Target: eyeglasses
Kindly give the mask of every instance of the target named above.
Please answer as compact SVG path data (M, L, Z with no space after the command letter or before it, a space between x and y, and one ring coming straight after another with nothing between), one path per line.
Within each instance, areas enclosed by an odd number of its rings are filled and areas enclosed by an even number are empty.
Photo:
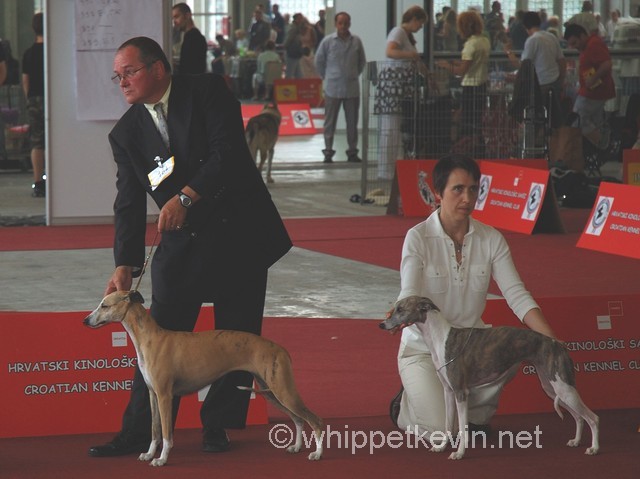
M121 74L117 74L110 78L115 84L119 84L123 79L125 79L129 80L136 75L137 72L147 67L145 65L135 70L126 70Z

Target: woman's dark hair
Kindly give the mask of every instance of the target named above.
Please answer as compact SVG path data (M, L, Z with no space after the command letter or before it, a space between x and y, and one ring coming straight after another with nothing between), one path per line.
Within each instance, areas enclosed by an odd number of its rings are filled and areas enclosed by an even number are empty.
M118 49L118 52L129 46L136 47L139 51L139 57L141 62L145 64L148 68L157 61L161 61L162 62L167 73L171 73L171 66L164 52L159 44L154 40L150 38L141 36L132 38L124 42Z
M428 16L426 12L422 7L415 5L406 10L403 14L402 19L402 23L408 23L415 19L422 21L426 23ZM416 40L412 33L407 33L411 45L416 45Z
M479 166L475 160L465 155L457 154L443 156L436 164L433 170L433 185L435 190L438 195L442 196L446 187L451 172L456 169L461 169L469 173L476 182L479 182L481 174Z

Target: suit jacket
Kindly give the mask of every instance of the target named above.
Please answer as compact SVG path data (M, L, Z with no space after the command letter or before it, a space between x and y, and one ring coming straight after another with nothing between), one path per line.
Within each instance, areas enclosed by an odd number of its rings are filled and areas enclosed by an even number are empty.
M117 166L117 195L114 206L115 220L114 256L116 265L142 266L145 257L146 195L150 195L160 208L188 184L203 197L189 209L185 229L163 233L152 263L152 284L154 296L159 300L172 301L190 299L213 302L213 277L222 278L233 269L251 271L268 268L288 251L292 245L284 225L247 147L239 103L228 89L222 77L210 74L173 76L167 118L172 152L167 150L147 109L141 104L133 104L111 131L109 139ZM154 160L157 156L166 161L173 154L175 163L174 172L152 192L147 175L157 166Z

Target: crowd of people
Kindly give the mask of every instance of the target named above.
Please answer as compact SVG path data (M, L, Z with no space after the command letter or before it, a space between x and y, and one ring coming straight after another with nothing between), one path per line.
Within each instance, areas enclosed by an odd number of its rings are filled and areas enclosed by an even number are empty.
M609 19L605 19L598 13L594 12L593 2L585 0L582 5L581 12L568 19L562 24L559 15L549 15L545 8L536 12L540 17L540 30L553 34L560 42L564 49L568 44L564 38L564 28L569 24L579 24L589 33L596 32L608 45L613 45L615 41L615 32L619 25L619 20L622 15L619 9L610 10ZM501 3L497 0L492 2L490 11L485 13L478 11L483 21L483 34L489 38L492 51L522 50L528 37L523 21L526 10L518 10L507 17L503 11ZM440 51L457 51L462 50L464 40L457 29L456 20L458 13L449 6L445 6L436 15L434 26L435 32L435 50Z
M401 22L388 34L384 64L377 73L374 112L378 119L380 159L377 173L381 180L393 177L395 160L406 155L403 122L407 98L413 97L413 75L422 76L434 90L442 86L447 90L452 81L459 82L462 94L452 114L455 118L455 132L444 140L455 151L482 155L488 146L482 132L487 107L486 99L490 89L490 57L493 52L504 52L523 83L539 85L539 97L551 115L554 128L571 118L594 146L603 151L607 148L608 136L598 135L605 123L605 103L615 97L612 62L608 49L616 39L616 31L620 26L620 12L614 9L605 23L588 0L583 2L582 10L562 24L559 18L544 11L515 11L509 17L496 0L486 13L472 8L459 13L447 5L433 19L420 7L411 7L405 12ZM294 79L319 77L323 79L326 112L324 161L331 164L334 156L333 139L339 107L344 108L349 141L347 161L360 161L357 145L357 127L359 107L359 77L364 69L364 48L359 38L351 34L347 26L341 34L338 18L334 18L336 34L326 36L326 11L320 10L315 24L301 13L281 13L279 4L273 4L267 11L263 4L257 4L253 11L251 23L244 28L236 30L231 38L217 35L211 71L229 75L227 57L253 58L250 72L246 66L235 74L250 87L241 96L262 100L271 100L270 85L266 84L268 63L281 62L282 76ZM436 51L455 52L461 56L458 60L435 60L433 72L428 72L413 35L429 23L434 27ZM184 9L184 4L174 5L174 25L183 32L183 56L187 39L196 40L200 52L204 40L185 11L175 15L176 9ZM567 64L562 51L568 47L580 50L578 81L570 93L572 107L567 106L566 97ZM546 141L536 133L535 144ZM178 72L188 72L183 61ZM349 45L356 45L355 53L348 50ZM331 40L322 47L324 38Z
M225 60L234 57L258 58L263 52L278 52L279 58L283 63L285 73L288 78L318 77L314 62L315 53L325 35L326 13L324 9L318 10L318 20L314 23L301 13L281 13L279 4L272 4L269 12L261 2L254 8L250 24L245 28L236 29L230 38L218 33L214 42L208 42L194 25L190 8L185 2L173 6L174 40L174 66L177 71L188 73L199 73L203 68L217 73L230 74L225 69ZM213 57L210 68L205 64L207 57L207 50L210 50ZM197 68L192 67L194 62L198 64Z
M626 38L619 29L633 20L621 20L620 10L611 10L609 21L605 21L594 10L592 2L585 0L580 11L562 24L557 16L549 16L545 10L527 12L519 10L507 19L499 1L494 1L489 12L483 13L470 9L459 14L447 6L438 14L434 24L437 51L461 52L461 61L436 61L436 67L462 78L461 127L463 138L481 136L485 91L489 83L487 68L490 52L504 52L517 72L516 91L519 79L528 82L525 90L529 91L534 84L539 86L536 102L540 101L551 114L551 129L566 123L580 128L585 138L600 152L605 152L610 145L605 104L617 98L613 75L614 65L609 49L621 46ZM633 83L638 76L626 71L634 67L632 60L621 66L619 74L623 96L640 95L640 83ZM577 82L575 86L566 84L567 63L562 52L566 49L577 49L580 53L577 64ZM475 25L471 32L467 31L471 21ZM476 143L480 145L485 143L481 137ZM633 147L640 147L640 140Z

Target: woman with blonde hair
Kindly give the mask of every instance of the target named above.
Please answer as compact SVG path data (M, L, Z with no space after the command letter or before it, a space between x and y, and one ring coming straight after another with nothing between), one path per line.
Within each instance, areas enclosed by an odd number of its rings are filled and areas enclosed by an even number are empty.
M478 150L482 144L480 140L483 114L487 91L488 69L488 61L490 53L490 41L483 33L484 28L483 21L479 14L473 10L459 13L457 21L458 32L465 42L463 48L460 61L449 61L442 60L437 62L437 66L446 69L452 74L463 77L461 84L463 88L461 101L462 105L461 132L463 137L474 137L475 156L480 156L484 153Z
M388 35L385 53L387 60L378 77L378 82L375 94L374 113L380 116L379 130L380 134L379 150L380 156L378 163L378 179L389 180L393 178L395 167L395 161L402 156L401 126L403 100L414 98L416 79L418 72L426 76L428 72L417 50L414 36L424 25L428 18L426 11L421 6L413 6L404 12L401 25L393 28Z

